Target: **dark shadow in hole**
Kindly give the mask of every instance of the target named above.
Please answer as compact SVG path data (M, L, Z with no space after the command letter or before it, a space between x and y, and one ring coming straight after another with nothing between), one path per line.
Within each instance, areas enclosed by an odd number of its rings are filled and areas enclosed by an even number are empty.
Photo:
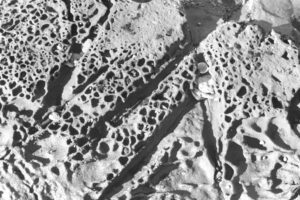
M275 144L280 147L285 149L290 150L290 146L285 143L279 135L280 135L280 133L277 126L274 124L270 122L268 125L268 130L267 128L266 134L272 141Z
M102 0L102 3L107 7L107 11L106 12L100 19L98 23L101 25L103 25L106 20L107 22L108 17L110 13L110 10L113 5L111 1L109 0Z
M244 138L244 143L248 146L252 148L254 148L262 150L267 150L265 146L264 146L259 143L260 141L259 139L251 137L245 135Z
M255 186L251 185L247 186L246 185L247 194L253 199L258 199L259 197L259 196L255 188Z
M246 171L247 167L246 160L244 156L242 147L238 144L232 141L230 141L228 147L227 153L226 154L225 159L232 163L234 165L238 167L237 174L232 180L232 182L234 189L235 193L231 196L230 200L239 200L244 190L243 186L240 183L240 174L242 174Z
M299 138L300 136L300 134L296 127L300 122L300 110L298 106L297 106L300 102L300 88L294 95L294 96L291 100L290 105L288 109L288 114L287 119L291 127L298 136Z
M170 45L168 52L161 59L157 61L156 69L160 68L164 64L168 62L171 58L175 58L174 60L170 61L164 69L160 73L156 72L152 73L158 75L153 79L152 79L147 83L142 82L135 92L131 93L126 99L126 102L124 103L119 100L116 103L116 107L98 119L97 123L91 128L89 135L96 145L98 141L106 136L106 132L102 130L106 130L106 126L104 122L110 122L111 125L116 126L122 123L122 119L126 110L132 110L139 105L142 100L151 95L152 91L158 88L159 83L165 78L174 70L176 69L175 67L182 59L186 55L194 48L190 44L191 37L190 39L187 29L187 24L184 24L182 27L185 37L183 40L177 41ZM187 41L189 44L183 49L179 51L179 46ZM81 91L90 84L86 83L80 90ZM91 80L87 82L92 82Z
M69 0L61 0L65 3L67 11L67 16L69 21L72 22L74 21L74 17L71 11L71 1Z
M251 126L251 128L257 132L262 132L261 126L260 128L257 124L258 123L253 123L249 126Z
M230 127L227 132L227 139L233 138L237 133L237 128L242 124L242 120L241 119L239 120L235 120L233 121L231 126Z
M232 178L234 174L234 170L233 169L229 164L225 163L224 167L225 165L225 179L227 180L231 180L231 178Z
M282 102L275 96L273 96L271 100L272 102L273 107L276 109L282 109L283 107Z
M168 115L162 122L154 131L151 137L148 138L146 142L141 148L137 155L133 159L129 161L128 165L119 173L117 177L113 179L109 185L104 189L102 194L99 199L108 199L118 192L122 188L122 184L127 181L132 179L132 178L142 167L148 163L151 157L152 153L157 150L157 146L161 140L175 129L184 115L192 109L196 103L196 100L193 99L189 90L189 93L186 98L179 106L174 108L171 114Z
M232 164L241 168L246 168L247 166L245 165L246 161L246 160L243 154L243 150L241 146L238 144L232 141L230 141L228 145L228 149L226 154L225 159L232 163Z
M58 73L59 74L57 78L53 81L48 83L48 85L47 92L43 100L44 107L50 107L56 105L60 105L63 91L65 85L66 85L70 78L74 69L75 68L70 67L65 63L63 63Z
M281 164L277 163L276 163L273 170L271 172L271 178L273 181L273 183L271 187L271 191L275 194L281 193L284 191L281 189L276 187L279 186L282 182L282 180L278 179L277 176L277 172L282 166Z

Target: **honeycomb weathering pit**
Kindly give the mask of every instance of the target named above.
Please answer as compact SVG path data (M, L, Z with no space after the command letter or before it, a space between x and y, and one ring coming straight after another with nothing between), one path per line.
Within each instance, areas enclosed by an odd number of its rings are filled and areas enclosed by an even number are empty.
M272 199L293 200L300 199L300 63L299 59L300 3L295 0L237 0L88 0L1 0L0 8L0 199L7 200L165 200L261 200Z

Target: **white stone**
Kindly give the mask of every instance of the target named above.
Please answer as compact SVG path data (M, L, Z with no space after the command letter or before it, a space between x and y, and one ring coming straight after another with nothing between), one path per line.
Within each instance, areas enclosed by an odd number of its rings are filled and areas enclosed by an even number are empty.
M53 112L49 115L49 119L54 122L59 122L60 120L60 116L57 114L59 113Z
M92 41L89 39L88 39L83 43L82 47L82 51L83 53L87 53L92 44Z

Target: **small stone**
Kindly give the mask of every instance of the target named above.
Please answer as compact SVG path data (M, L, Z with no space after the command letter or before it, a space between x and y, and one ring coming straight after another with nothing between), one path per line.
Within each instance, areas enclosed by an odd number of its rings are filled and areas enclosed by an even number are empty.
M59 122L60 120L60 115L59 117L58 113L54 112L49 115L49 119L54 122Z
M92 43L93 42L89 39L87 39L83 44L82 48L82 52L85 53L87 53Z
M200 62L199 64L198 62L197 68L199 69L199 73L202 74L204 74L208 72L208 67L206 63L204 62Z

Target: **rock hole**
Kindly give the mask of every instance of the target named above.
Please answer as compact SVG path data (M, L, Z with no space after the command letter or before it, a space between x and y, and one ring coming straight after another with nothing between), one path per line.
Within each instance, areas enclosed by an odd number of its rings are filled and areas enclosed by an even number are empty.
M128 160L128 158L126 157L120 157L119 160L120 164L124 166L125 165L127 164Z
M245 86L242 86L237 93L237 95L240 99L241 98L247 93L247 90Z
M287 51L286 50L282 56L282 58L286 59L284 60L289 60Z
M227 114L231 113L236 109L236 105L233 105L229 107L225 110L225 112L223 113Z
M82 161L83 159L83 155L82 154L78 152L75 156L74 155L72 159L76 160L77 161Z
M231 180L231 178L232 178L234 174L234 170L233 169L229 164L225 163L225 179L227 180Z
M225 116L225 121L228 123L230 123L232 119L230 116L226 115Z
M227 152L225 158L227 160L236 166L237 166L241 167L239 166L247 161L246 160L243 154L243 150L241 146L236 143L232 141L229 142L229 143Z
M108 180L112 180L114 176L114 174L110 173L108 174L106 179Z
M269 95L268 94L268 88L263 84L261 84L262 91L262 95L265 96Z
M110 149L107 143L103 142L101 142L99 146L99 148L100 152L104 154L108 153Z
M245 135L243 138L245 144L250 147L253 148L259 149L262 150L267 150L265 146L263 146L260 144L260 140L259 139L248 136Z
M278 100L277 97L273 96L271 100L272 102L273 107L277 109L282 109L283 107L282 103L280 103L282 102Z
M21 169L16 168L18 167L13 167L13 173L18 176L21 180L25 180L25 178L23 174L20 170Z
M59 169L56 167L52 167L51 169L51 173L52 172L58 176L60 175Z

